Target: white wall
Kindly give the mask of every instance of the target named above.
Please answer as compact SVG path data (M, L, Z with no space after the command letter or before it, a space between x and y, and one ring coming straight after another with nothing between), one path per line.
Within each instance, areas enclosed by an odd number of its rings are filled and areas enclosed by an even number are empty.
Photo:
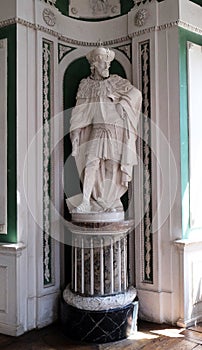
M0 332L17 336L30 328L41 327L54 321L57 316L58 306L57 302L60 288L60 266L59 245L56 241L52 246L52 285L44 286L43 280L44 276L43 223L43 159L42 155L43 139L42 129L43 111L43 87L42 44L44 39L49 41L52 47L51 64L51 83L53 88L51 97L52 117L62 112L62 80L66 68L73 60L85 54L100 39L107 45L116 47L123 44L132 42L132 69L124 54L117 51L118 60L125 66L127 75L137 87L141 88L140 59L140 44L149 40L150 44L151 101L152 139L152 206L155 228L152 234L153 242L153 256L147 251L153 263L153 283L146 283L144 279L144 241L145 235L140 224L135 230L135 248L131 250L131 265L135 260L135 281L140 302L140 317L149 321L175 323L180 319L179 324L187 324L191 321L201 319L201 300L197 298L197 306L194 310L194 315L189 313L197 296L197 288L200 282L196 274L196 265L200 262L201 245L197 244L187 248L187 244L174 242L182 238L181 219L180 162L179 86L178 19L183 20L183 25L192 22L193 26L199 25L200 8L187 1L166 0L160 3L154 1L133 9L128 15L100 23L84 22L65 17L57 10L39 0L17 0L17 7L14 1L8 1L9 7L1 11L0 20L18 17L17 34L17 150L18 230L17 235L19 244L13 246L9 245L0 245L0 311ZM62 148L55 152L52 175L55 205L59 213L63 208L63 194L60 176L63 166L62 161L63 157ZM133 187L138 194L134 199L135 213L143 201L142 182L142 169L137 167ZM58 64L58 43L77 48ZM134 26L134 18L143 7L148 11L145 21L141 27ZM42 15L44 8L48 8L55 15L56 24L51 26L45 22ZM53 144L62 136L62 125L54 120L52 132ZM194 18L189 16L194 10ZM189 284L189 293L185 291ZM26 153L30 151L28 159ZM191 300L190 293L194 293Z

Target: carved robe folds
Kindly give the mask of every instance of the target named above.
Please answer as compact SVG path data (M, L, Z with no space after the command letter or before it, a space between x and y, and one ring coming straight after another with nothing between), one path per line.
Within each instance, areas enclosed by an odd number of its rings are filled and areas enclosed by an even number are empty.
M133 165L137 164L136 144L137 127L141 106L141 93L127 80L116 75L112 75L108 78L100 81L94 80L89 77L81 81L77 95L77 103L72 112L70 133L74 133L78 130L79 138L75 158L77 167L81 181L83 180L83 175L85 167L96 166L97 170L96 179L91 198L92 211L104 211L110 209L123 210L120 198L127 190L129 181L131 181ZM122 116L118 111L117 104L121 104L123 111Z

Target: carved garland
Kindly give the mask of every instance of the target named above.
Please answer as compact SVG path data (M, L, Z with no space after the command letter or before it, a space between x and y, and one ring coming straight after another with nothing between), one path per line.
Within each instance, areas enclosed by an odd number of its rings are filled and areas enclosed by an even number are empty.
M43 252L44 282L44 286L49 286L52 282L52 250L52 241L50 235L50 202L51 192L50 157L50 122L51 112L50 93L51 85L50 87L51 55L51 43L44 40L43 43L43 61L42 59L43 65Z
M143 115L143 129L142 152L143 162L144 166L143 175L143 182L144 194L143 203L144 213L144 217L142 225L144 245L144 282L153 283L153 264L152 241L152 234L151 230L152 216L152 187L151 168L152 162L150 146L151 138L150 122L151 114L150 107L151 103L150 98L150 43L148 39L147 41L140 43L139 51L140 53L140 67L142 87L143 103L142 109Z

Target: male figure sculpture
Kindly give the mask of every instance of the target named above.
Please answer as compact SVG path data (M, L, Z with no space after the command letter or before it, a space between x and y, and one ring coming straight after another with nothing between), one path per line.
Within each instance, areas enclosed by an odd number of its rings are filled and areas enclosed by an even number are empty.
M90 64L91 72L91 76L81 81L77 93L77 103L73 110L70 125L70 135L72 143L72 154L75 158L78 170L83 186L83 197L82 201L73 211L82 213L108 211L106 212L120 211L124 211L120 198L127 191L128 185L132 177L132 171L133 165L137 164L136 145L135 146L138 120L141 108L141 93L127 80L117 75L109 75L109 69L111 61L115 58L115 53L111 50L99 46L87 54L87 58Z

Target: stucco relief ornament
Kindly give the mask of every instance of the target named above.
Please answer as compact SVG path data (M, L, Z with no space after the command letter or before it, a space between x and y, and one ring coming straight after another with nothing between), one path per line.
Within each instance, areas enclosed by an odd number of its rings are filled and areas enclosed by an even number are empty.
M46 8L43 11L43 19L47 25L52 26L54 26L56 22L56 17L55 15L50 9Z
M74 7L71 8L71 12L73 15L77 15L78 11L78 9Z
M135 20L134 18L135 25L140 27L144 25L145 25L146 21L149 16L149 14L148 10L144 9L139 9L141 10L138 10L135 16Z
M90 7L92 10L92 12L94 15L100 12L106 14L108 13L110 5L109 4L109 0L90 0Z

